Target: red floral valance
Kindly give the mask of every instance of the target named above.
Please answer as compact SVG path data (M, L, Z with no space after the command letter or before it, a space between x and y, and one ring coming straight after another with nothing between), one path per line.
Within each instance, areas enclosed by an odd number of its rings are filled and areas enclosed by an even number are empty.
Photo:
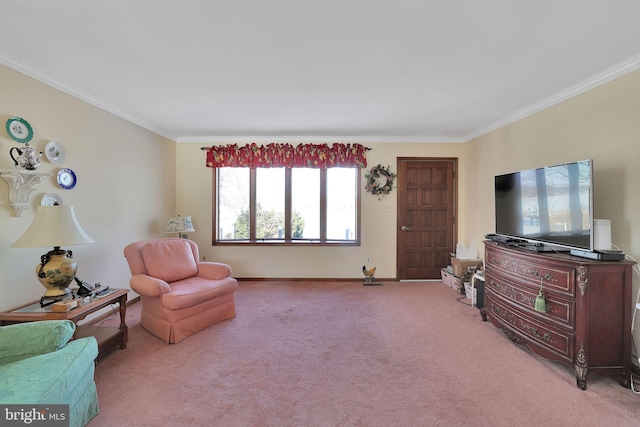
M335 143L331 145L325 144L302 144L295 146L285 143L272 143L258 146L256 143L240 146L232 144L222 146L202 147L206 152L206 166L211 168L226 167L299 167L318 168L341 167L352 167L365 168L367 164L365 155L368 148L359 144L347 144Z

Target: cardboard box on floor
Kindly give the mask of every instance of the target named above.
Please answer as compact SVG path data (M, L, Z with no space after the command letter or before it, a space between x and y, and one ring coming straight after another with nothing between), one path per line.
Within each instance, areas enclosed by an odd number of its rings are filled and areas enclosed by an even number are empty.
M482 265L482 261L478 259L474 260L466 259L460 259L452 256L451 262L454 275L460 277L465 275L468 271L470 267L474 270Z

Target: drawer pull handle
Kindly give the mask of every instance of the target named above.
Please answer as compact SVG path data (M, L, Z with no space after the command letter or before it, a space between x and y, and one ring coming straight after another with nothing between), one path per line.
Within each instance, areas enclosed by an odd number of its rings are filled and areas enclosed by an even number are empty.
M547 273L543 276L536 270L533 269L528 271L524 270L522 271L526 274L529 274L539 279L549 281L556 281L550 273Z
M543 280L541 277L540 282L540 288L538 296L535 298L535 302L534 309L539 312L544 313L546 313L547 310L545 298L543 292Z
M549 333L545 332L542 334L539 333L537 328L531 325L523 323L523 329L528 332L533 336L537 338L545 341L552 344L554 343L552 336Z

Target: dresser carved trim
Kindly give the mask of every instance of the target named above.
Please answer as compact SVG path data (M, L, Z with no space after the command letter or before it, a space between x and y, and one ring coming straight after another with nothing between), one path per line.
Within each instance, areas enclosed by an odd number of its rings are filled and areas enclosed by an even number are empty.
M544 358L563 363L575 371L577 387L583 390L587 389L587 376L593 372L610 375L616 375L623 386L629 387L631 375L631 317L632 313L631 286L633 261L599 261L576 257L563 253L539 253L512 247L500 243L488 241L485 245L485 302L482 316L499 328L514 342L526 345L535 353ZM545 312L535 310L536 297L541 289L545 299Z

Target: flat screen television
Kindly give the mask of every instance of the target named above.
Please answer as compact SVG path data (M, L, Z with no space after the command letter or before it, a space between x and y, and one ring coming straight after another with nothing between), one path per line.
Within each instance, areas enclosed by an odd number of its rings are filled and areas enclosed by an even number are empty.
M520 240L539 250L563 250L577 249L593 251L593 194L592 159L516 172L495 176L495 223L497 235Z

